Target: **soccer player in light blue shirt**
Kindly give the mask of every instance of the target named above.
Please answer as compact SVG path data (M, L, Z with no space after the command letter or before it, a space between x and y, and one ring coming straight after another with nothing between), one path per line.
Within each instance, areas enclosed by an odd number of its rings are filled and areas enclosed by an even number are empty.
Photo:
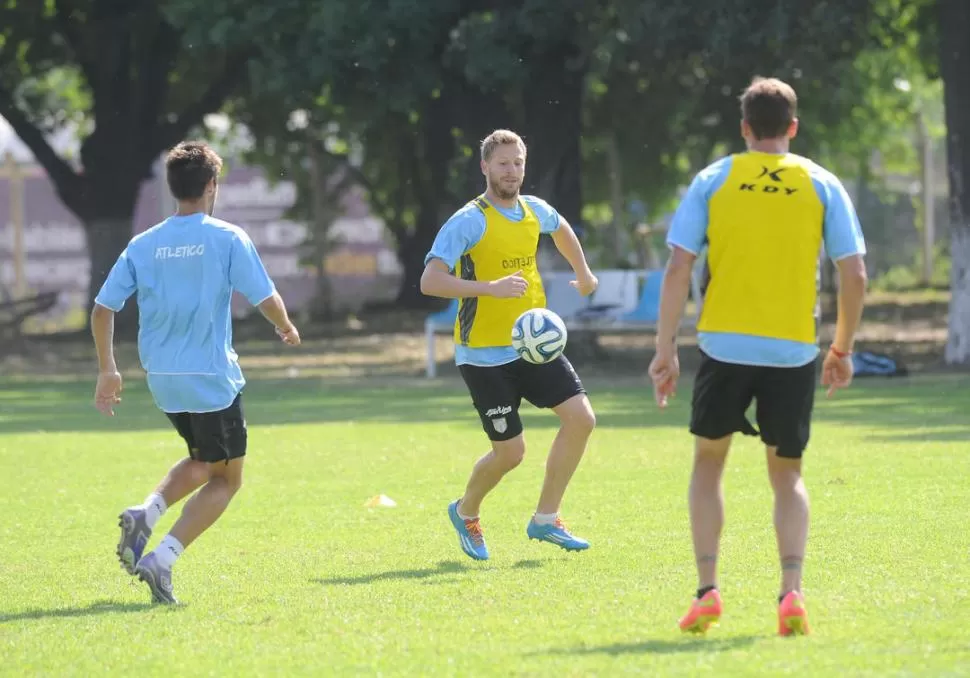
M137 294L139 317L138 350L152 396L187 444L189 456L176 464L143 504L126 509L120 516L121 535L117 550L122 567L148 584L155 603L175 603L170 575L177 556L221 515L240 486L248 435L240 397L245 383L232 342L230 303L236 289L272 323L283 342L296 347L301 338L247 234L240 228L212 217L223 160L203 142L183 142L170 151L166 159L167 182L179 206L175 215L132 239L116 262L96 298L90 321L100 365L94 403L100 411L112 417L123 386L113 353L114 316L132 294ZM153 528L165 510L201 487L184 508L181 516L156 549L142 557Z

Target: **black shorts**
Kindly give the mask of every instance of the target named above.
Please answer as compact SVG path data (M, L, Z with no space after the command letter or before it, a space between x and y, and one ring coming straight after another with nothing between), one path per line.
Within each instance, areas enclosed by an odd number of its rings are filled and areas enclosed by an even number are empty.
M736 432L752 435L760 435L745 416L752 400L756 401L756 419L761 438L766 445L778 448L777 456L796 459L801 457L808 443L816 386L816 361L797 367L768 367L743 365L718 361L702 353L702 360L694 382L690 431L695 435L709 439L718 439Z
M553 408L585 390L576 372L564 355L560 355L556 360L540 365L529 363L521 359L502 365L485 367L469 365L460 365L459 370L467 386L486 433L491 441L503 441L512 439L522 433L523 428L519 413L522 397L538 408Z
M188 446L189 455L193 460L211 463L220 462L228 463L229 460L245 456L247 448L247 431L241 403L240 393L230 406L224 410L204 413L166 413L169 419Z

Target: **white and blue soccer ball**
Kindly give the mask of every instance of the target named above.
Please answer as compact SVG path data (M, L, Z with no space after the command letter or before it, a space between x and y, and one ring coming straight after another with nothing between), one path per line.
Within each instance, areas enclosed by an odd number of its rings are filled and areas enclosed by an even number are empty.
M544 308L533 308L520 315L516 320L512 329L512 345L520 357L529 363L543 364L553 361L561 355L567 343L567 329L562 319L556 313Z

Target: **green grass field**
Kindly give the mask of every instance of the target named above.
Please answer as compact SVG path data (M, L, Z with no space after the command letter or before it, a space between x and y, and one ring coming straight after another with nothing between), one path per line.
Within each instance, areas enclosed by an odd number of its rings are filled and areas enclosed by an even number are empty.
M720 628L701 639L683 638L675 627L696 586L685 507L692 444L685 430L689 378L672 411L658 413L642 383L594 381L587 383L600 420L591 447L566 497L563 515L572 529L592 542L590 551L575 555L525 539L525 526L538 495L546 450L554 433L554 416L527 407L528 459L487 499L482 516L493 560L479 564L463 556L446 516L446 504L459 495L471 466L487 444L460 381L329 384L317 379L252 380L245 396L251 443L244 488L220 523L187 551L175 568L175 591L184 604L175 609L150 607L147 587L124 574L115 560L116 516L125 505L140 502L185 449L138 380L130 380L117 418L101 418L89 403L92 382L0 382L0 675L253 675L697 675L710 668L730 675L970 675L970 540L966 522L970 503L970 378L939 377L863 383L829 401L821 399L805 470L814 512L804 581L814 635L794 640L775 637L776 557L763 452L752 439L738 440L726 474L727 522L722 552L721 586L727 609ZM382 492L398 502L398 508L366 509L363 502ZM155 536L162 536L178 514L178 506L163 517Z

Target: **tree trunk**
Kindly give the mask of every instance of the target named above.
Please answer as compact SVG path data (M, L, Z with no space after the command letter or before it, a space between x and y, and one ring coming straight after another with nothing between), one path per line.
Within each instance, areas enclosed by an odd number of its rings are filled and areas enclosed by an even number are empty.
M457 163L459 177L455 183L457 195L455 208L485 190L485 179L480 170L480 142L496 129L515 129L513 116L503 94L495 90L483 91L463 79L456 82L451 99L451 116L455 122L454 126L462 130L462 141L470 147L472 152L465 161Z
M422 118L414 139L417 151L419 166L412 170L410 185L416 214L414 226L398 239L398 254L404 273L397 300L398 304L406 307L427 308L432 301L420 292L420 279L424 269L424 258L431 247L437 233L450 212L454 202L449 191L449 178L451 165L456 155L455 141L451 131L455 125L451 117L454 113L447 98L451 96L451 90L445 90L444 97L431 97L425 101ZM404 172L409 168L401 167Z
M951 228L951 293L948 340L944 358L948 364L970 365L970 189L967 185L967 172L970 168L970 88L966 74L970 72L970 5L966 0L940 0L938 5L941 34L940 69L943 80L947 130L947 158L950 200Z
M333 298L331 282L326 267L326 259L329 253L329 244L328 240L329 230L336 215L329 209L327 178L325 174L324 159L319 140L312 136L307 140L308 164L312 194L311 218L312 222L312 237L314 245L314 262L317 272L317 286L314 302L314 310L321 318L328 319L333 318Z
M948 339L945 351L945 359L948 364L970 364L970 229L965 222L951 229L951 252L952 260L951 283L951 299L949 309L949 324Z
M574 226L580 225L582 207L581 184L581 152L583 73L577 70L564 69L563 64L576 60L577 45L563 44L548 55L549 72L560 71L560 78L545 78L533 83L525 95L525 136L529 148L525 188L526 192L534 193L548 201Z
M621 159L618 139L615 132L611 132L608 138L607 156L608 156L610 180L610 197L612 216L612 221L610 229L610 246L612 257L611 266L621 266L627 263L625 255L626 244L624 240L626 208L625 210Z
M132 236L132 214L126 217L115 214L110 216L94 215L83 219L87 242L90 265L90 275L88 289L88 308L93 307L94 300L121 252L125 249ZM119 333L127 335L136 325L137 315L134 295L126 304L124 311L116 319L116 328Z
M435 299L424 295L420 289L420 281L424 268L424 259L433 241L434 233L432 231L430 240L421 236L423 232L419 231L398 241L398 257L403 269L403 277L396 302L401 306L407 308L428 308L435 305Z

